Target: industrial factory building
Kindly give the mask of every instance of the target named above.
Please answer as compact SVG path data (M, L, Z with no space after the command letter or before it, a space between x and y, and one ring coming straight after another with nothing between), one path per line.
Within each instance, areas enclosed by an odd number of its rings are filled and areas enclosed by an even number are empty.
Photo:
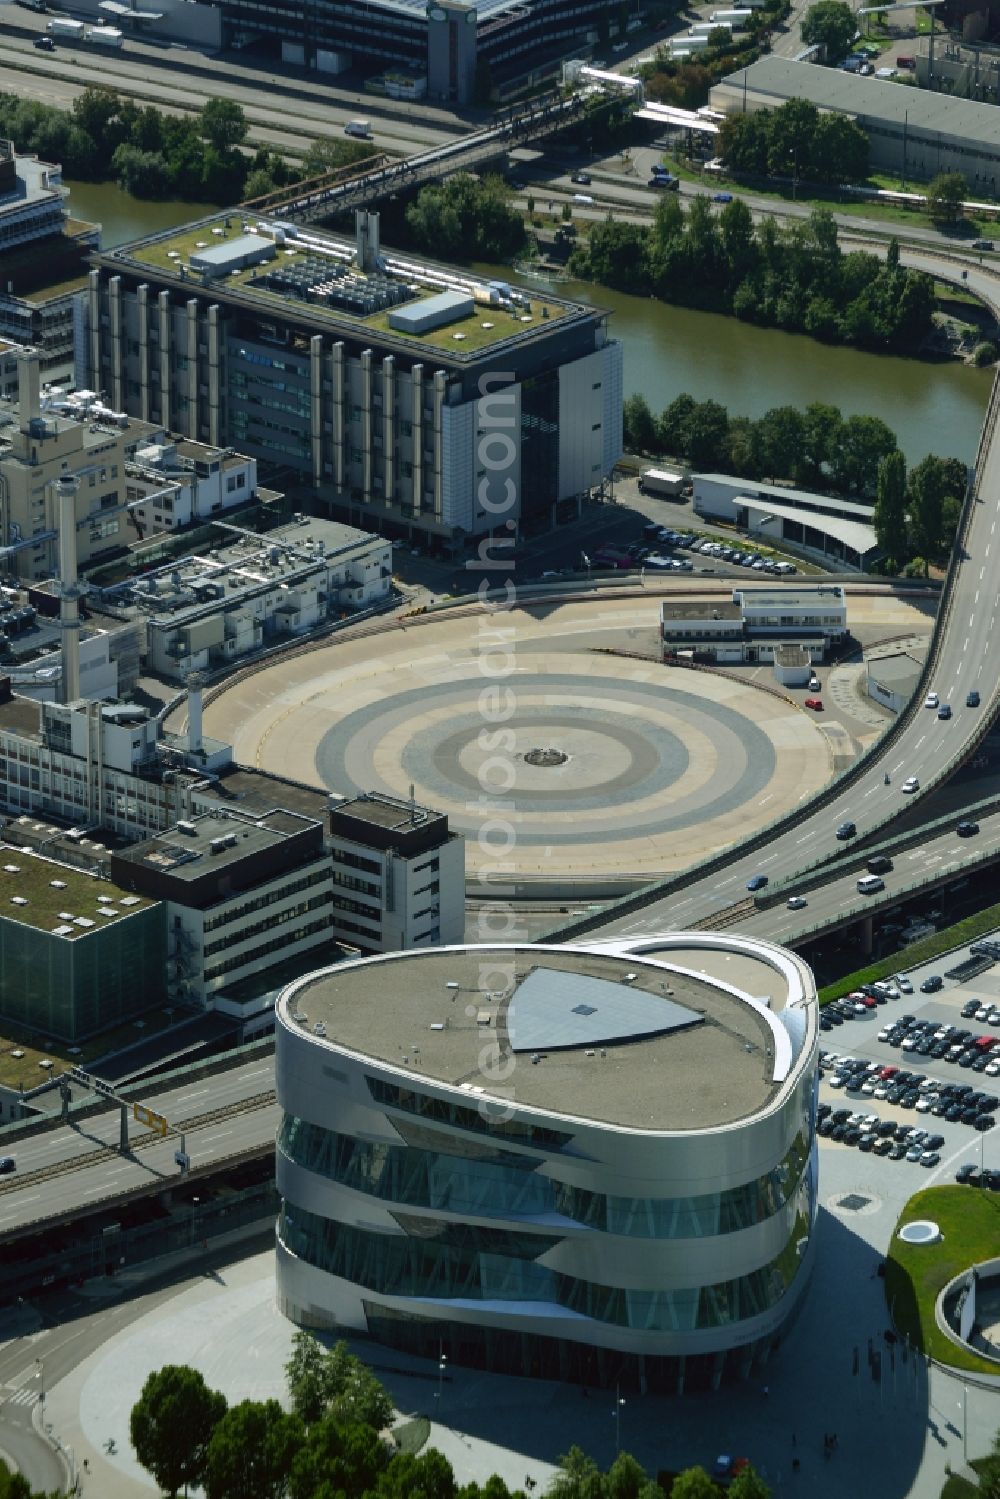
M500 526L539 531L551 524L561 503L575 504L605 483L622 449L622 354L600 309L391 253L380 246L377 215L359 213L354 241L292 226L218 217L98 255L86 302L77 384L108 391L112 407L215 446L228 446L289 471L328 504L332 515L353 525L441 545L487 534Z

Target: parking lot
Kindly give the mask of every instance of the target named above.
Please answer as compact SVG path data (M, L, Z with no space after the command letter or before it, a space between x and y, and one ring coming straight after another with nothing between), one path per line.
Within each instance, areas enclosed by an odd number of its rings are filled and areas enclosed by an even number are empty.
M820 1087L820 1134L823 1147L842 1152L852 1148L870 1157L867 1169L882 1175L907 1173L907 1195L920 1187L961 1179L1000 1191L1000 1153L995 1126L1000 1110L1000 963L988 952L975 955L967 948L901 974L903 989L893 982L882 995L861 994L823 1009L825 1057ZM958 969L966 977L945 977Z

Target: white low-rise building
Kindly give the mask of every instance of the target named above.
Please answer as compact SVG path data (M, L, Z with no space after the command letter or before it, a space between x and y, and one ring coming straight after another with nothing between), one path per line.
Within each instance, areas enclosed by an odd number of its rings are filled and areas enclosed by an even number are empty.
M334 805L329 813L329 837L337 898L334 934L344 942L368 952L385 952L457 942L464 937L464 838L450 831L447 815L376 792Z
M734 588L731 599L689 599L671 596L660 604L661 635L665 655L689 653L722 662L772 661L786 644L808 645L811 658L822 661L830 645L842 642L848 635L846 595L842 586L833 583L814 586Z
M128 499L135 502L144 492L150 496L145 503L132 503L131 515L144 534L181 528L194 522L211 520L256 498L258 481L256 460L227 449L218 449L185 438L140 446L127 470L131 485Z
M812 555L832 569L848 571L864 570L879 552L870 505L835 497L728 475L711 473L692 475L694 512L704 517L725 522L759 539L793 547L798 551Z
M146 657L150 670L171 680L184 681L193 672L223 668L283 637L301 636L343 616L377 606L389 598L393 586L390 542L344 524L303 516L263 535L220 522L221 544L104 591L94 604L124 619L140 619L146 628Z

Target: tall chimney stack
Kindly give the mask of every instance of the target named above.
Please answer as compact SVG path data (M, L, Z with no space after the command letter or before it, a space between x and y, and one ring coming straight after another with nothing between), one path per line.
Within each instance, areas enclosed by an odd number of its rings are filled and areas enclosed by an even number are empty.
M62 681L64 702L69 703L80 699L80 627L79 600L82 592L77 579L76 499L80 480L74 474L66 474L55 480L57 505L60 617L62 637Z
M40 368L38 351L34 349L24 349L17 354L18 386L18 399L21 427L25 430L31 420L38 417L41 413L40 396Z
M202 697L204 679L200 673L194 672L187 677L188 699L188 752L193 755L198 754L202 751L203 745L202 714L203 710Z

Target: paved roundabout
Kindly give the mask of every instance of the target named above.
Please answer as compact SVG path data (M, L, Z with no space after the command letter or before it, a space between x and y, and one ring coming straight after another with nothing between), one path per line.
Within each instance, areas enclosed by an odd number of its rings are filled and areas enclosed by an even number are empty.
M445 615L404 630L394 628L365 640L344 640L274 666L223 693L207 710L206 727L214 736L232 738L239 761L352 796L369 789L409 796L448 813L453 827L466 835L468 871L500 865L512 876L593 879L653 875L681 868L778 817L826 783L833 771L828 738L803 711L742 681L607 653L595 646L612 615L622 630L644 624L652 641L653 602L617 600L597 617L592 604L561 605L539 617L525 610L505 615L503 648L488 634L477 639L478 620Z

